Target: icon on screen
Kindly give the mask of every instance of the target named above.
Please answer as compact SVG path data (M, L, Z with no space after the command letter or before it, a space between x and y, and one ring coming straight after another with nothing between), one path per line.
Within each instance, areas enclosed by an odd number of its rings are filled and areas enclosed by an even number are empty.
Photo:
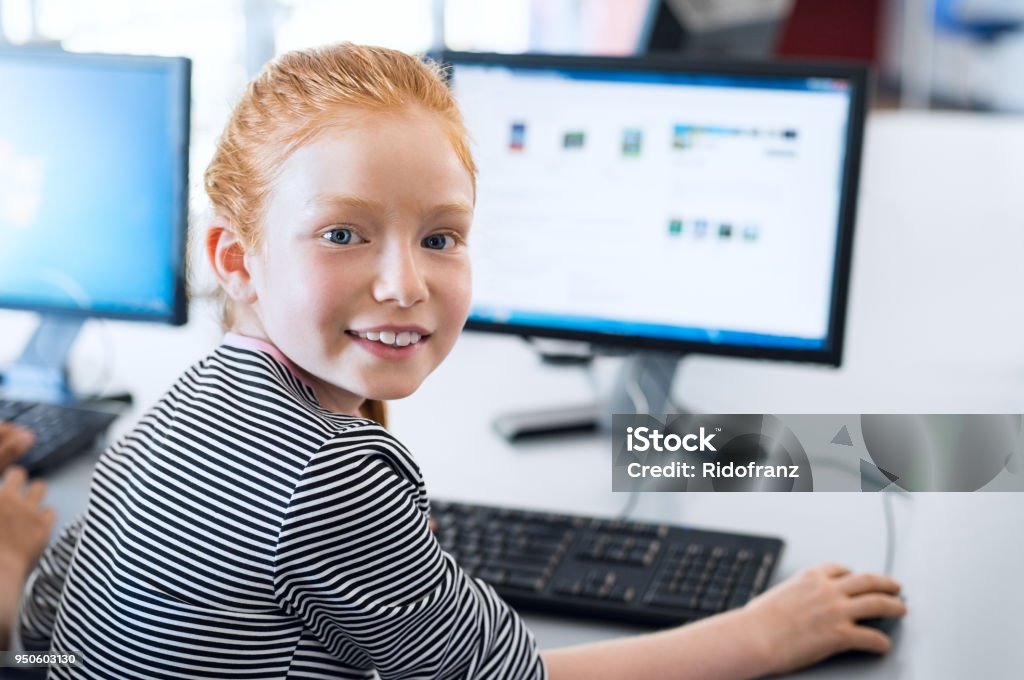
M678 219L671 219L669 222L669 233L672 235L680 235L683 230L683 224L682 220Z
M702 238L707 234L708 228L708 221L703 219L699 219L694 222L694 233L695 237Z
M516 122L511 124L509 142L509 150L514 151L521 151L525 148L526 124L521 122Z
M632 128L623 130L622 141L622 152L624 156L633 157L639 156L641 152L643 134L641 130Z
M720 239L727 239L731 238L732 234L732 225L729 223L721 223L719 226L719 231L718 231Z
M582 131L569 131L564 134L563 141L563 147L566 149L579 149L583 148L585 141L585 133Z
M687 149L691 147L693 143L693 130L692 126L686 125L675 125L673 132L673 148L678 149Z

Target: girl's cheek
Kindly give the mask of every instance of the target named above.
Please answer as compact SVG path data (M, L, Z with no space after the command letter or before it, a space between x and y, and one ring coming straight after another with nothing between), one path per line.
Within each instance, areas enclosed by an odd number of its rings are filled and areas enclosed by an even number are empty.
M468 311L471 300L471 291L472 287L471 274L468 262L462 266L450 272L446 285L448 296L453 308L460 310L464 308Z

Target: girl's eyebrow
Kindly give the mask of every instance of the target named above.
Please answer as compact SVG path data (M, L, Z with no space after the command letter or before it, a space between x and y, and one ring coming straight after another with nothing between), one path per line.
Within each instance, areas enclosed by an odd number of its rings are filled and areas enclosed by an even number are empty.
M313 196L306 202L306 208L314 208L325 205L333 205L351 207L363 209L375 212L384 212L384 206L379 202L357 196L319 193Z
M468 215L472 215L474 211L472 206L463 202L448 202L436 206L429 210L427 214L433 216L450 213L456 213Z
M306 208L310 209L325 205L333 205L357 208L377 213L382 213L386 211L384 206L379 202L357 196L321 193L313 196L306 203ZM426 215L432 217L443 214L454 213L472 215L474 211L472 206L464 202L456 201L443 203L435 206L428 210Z

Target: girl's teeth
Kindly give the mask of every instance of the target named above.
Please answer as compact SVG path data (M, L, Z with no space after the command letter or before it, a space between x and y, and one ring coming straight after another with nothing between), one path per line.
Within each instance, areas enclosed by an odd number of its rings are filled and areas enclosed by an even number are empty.
M372 341L376 341L393 346L402 347L417 343L423 338L419 333L412 331L405 331L397 333L389 331L369 331L364 333L358 333L359 336Z

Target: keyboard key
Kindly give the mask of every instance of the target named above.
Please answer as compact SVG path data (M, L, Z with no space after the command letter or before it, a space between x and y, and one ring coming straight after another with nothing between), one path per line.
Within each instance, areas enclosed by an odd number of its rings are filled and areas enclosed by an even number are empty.
M543 586L543 579L538 576L534 576L524 573L511 573L508 577L504 584L511 588L532 591L539 591Z
M636 596L636 591L635 587L622 584L617 584L609 593L607 599L611 601L625 603L630 603L634 601Z
M767 579L768 567L762 566L758 571L753 581L752 588L755 590L761 590L765 586Z
M698 603L698 608L707 612L718 612L724 607L724 598L720 597L714 597L706 594Z
M493 585L501 585L505 583L507 573L504 569L489 567L480 569L477 575L481 579L490 583Z
M579 580L568 578L562 580L554 586L554 591L557 593L567 595L577 595L582 592L583 586Z
M701 591L699 587L691 584L684 584L679 587L675 594L676 594L683 598L688 600L701 595Z
M685 597L677 595L668 595L658 594L646 600L652 607L675 609L692 610L697 608L698 598L692 597Z

